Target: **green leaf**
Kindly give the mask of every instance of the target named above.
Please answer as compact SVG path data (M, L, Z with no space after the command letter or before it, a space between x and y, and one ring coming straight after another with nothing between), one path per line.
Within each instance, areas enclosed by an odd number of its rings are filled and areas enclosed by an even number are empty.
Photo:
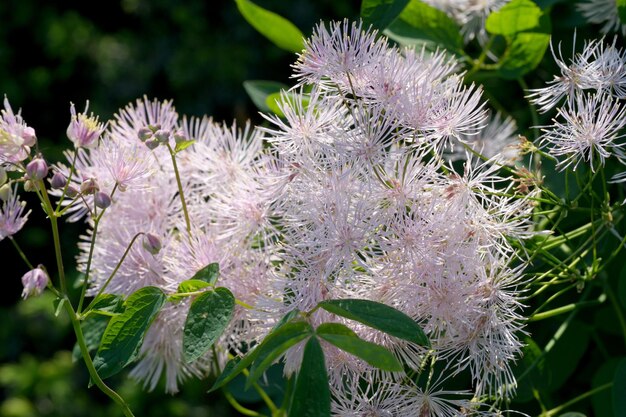
M65 297L57 297L53 302L54 309L54 313L55 317L58 317L60 313L61 312L65 302L67 301Z
M191 280L186 280L180 283L177 289L177 293L188 293L195 292L204 288L211 286L211 284L205 281L196 279L189 279Z
M302 417L326 417L330 416L330 393L328 377L325 362L324 354L319 342L316 337L311 337L305 347L301 367L297 377L292 402L288 415Z
M586 417L586 415L582 413L578 412L567 412L567 413L559 415L559 417Z
M199 280L204 281L214 286L219 276L219 263L211 263L206 266L198 271L194 275L190 280Z
M247 382L247 386L258 379L269 366L285 352L293 346L313 334L313 330L309 323L301 321L285 323L268 335L255 350L255 359L251 367Z
M619 363L614 375L612 388L613 406L614 417L626 417L626 358L622 358Z
M142 288L129 296L125 303L125 309L123 313L111 318L107 326L97 353L93 361L97 371L103 379L119 372L136 358L138 349L141 345L145 333L165 302L167 297L159 288L150 286Z
M411 0L398 17L384 32L388 37L403 45L411 46L417 44L423 44L425 40L433 45L430 49L435 49L441 47L459 55L463 49L463 41L458 24L442 11L417 0Z
M200 295L192 302L185 324L183 334L183 350L185 358L188 363L193 362L206 353L215 342L222 334L230 322L234 313L235 303L235 299L232 293L226 288L220 287L212 291L208 291Z
M616 0L617 10L618 10L618 14L621 24L626 24L626 0Z
M270 110L272 112L281 117L286 117L280 108L279 103L284 103L289 105L289 107L296 109L302 108L303 110L307 109L310 102L309 96L307 95L296 94L291 92L285 92L281 93L274 93L267 96L266 100L266 104ZM301 100L301 103L296 103L297 100Z
M349 353L362 359L373 366L386 371L399 372L403 371L403 366L395 357L392 353L382 346L364 340L358 337L356 333L343 324L337 323L324 323L317 327L316 332L318 336L335 346Z
M545 364L545 358L542 350L533 339L527 337L523 339L524 346L522 349L521 360L515 363L512 369L517 380L518 387L516 391L515 401L524 402L534 399L533 391L545 392L549 379Z
M502 78L509 79L516 79L531 71L537 67L542 60L550 42L550 19L548 14L541 16L539 28L532 32L525 32L517 33L510 42L504 54L499 60L498 73Z
M98 311L102 311L112 313L121 313L124 309L124 300L122 296L113 294L102 294L95 298L92 302L90 306L90 310Z
M621 360L615 357L609 357L596 369L594 374L591 379L591 389L597 389L609 383L614 383L615 372ZM591 397L591 401L593 409L592 416L613 417L613 408L612 389L605 389L597 392Z
M271 110L268 106L266 101L268 96L274 93L278 93L282 90L286 90L290 87L282 83L273 81L264 81L260 80L254 81L250 80L243 83L244 88L257 108L263 112L270 112Z
M346 299L342 300L330 300L321 302L319 306L327 311L349 319L358 321L364 324L399 338L424 346L429 346L430 342L420 326L410 317L398 310L384 304L368 300L356 299Z
M177 142L175 146L175 154L184 150L195 143L197 141L195 140L184 140L186 141Z
M622 307L626 309L626 265L624 265L620 272L617 291L618 293L618 298L622 306Z
M512 0L497 11L490 14L487 19L485 25L486 30L492 34L498 35L509 36L538 27L540 18L543 15L541 10L532 0Z
M304 37L301 31L292 23L286 19L253 3L248 0L235 0L239 10L248 23L264 36L274 43L274 44L282 49L293 52L301 52L304 47Z
M409 2L409 0L362 0L360 15L366 28L370 25L380 30L384 30L388 26L396 19Z
M569 381L575 371L578 364L583 358L589 344L591 335L591 331L588 325L578 320L572 320L565 330L555 342L549 342L546 346L545 364L548 377L548 382L547 391L556 391Z

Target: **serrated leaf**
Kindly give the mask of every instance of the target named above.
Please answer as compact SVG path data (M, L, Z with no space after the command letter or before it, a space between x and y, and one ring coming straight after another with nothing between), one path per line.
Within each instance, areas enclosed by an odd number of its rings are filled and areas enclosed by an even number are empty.
M380 30L384 30L388 26L397 18L409 2L409 0L363 0L361 6L360 15L366 28L370 25Z
M401 372L403 368L402 364L398 361L392 353L382 346L364 340L358 337L356 333L343 324L337 323L324 323L317 327L316 334L320 337L338 348L362 359L369 364L382 370L396 372Z
M214 286L219 276L219 263L211 263L204 267L194 274L190 280L199 280L204 281Z
M195 140L184 140L186 141L177 142L175 146L175 154L184 150L195 143L197 141Z
M460 53L463 48L463 39L460 32L460 29L456 22L442 11L417 0L411 0L401 13L388 27L383 33L402 45L411 46L417 43L422 44L426 41L431 42L437 47L442 47L454 53Z
M301 31L292 23L283 17L277 14L267 10L255 4L248 0L235 0L239 10L248 23L264 36L274 43L274 44L282 49L293 52L301 52L304 47L304 37Z
M316 337L311 337L305 346L303 356L301 367L297 377L293 396L290 409L288 415L302 417L326 417L330 416L330 393L328 377L325 362L324 354L319 342Z
M107 312L112 313L121 313L124 309L124 299L122 296L114 294L101 294L91 302L89 310L95 310Z
M619 362L614 374L612 390L614 417L626 417L626 358L622 358Z
M313 329L307 322L299 321L285 323L267 336L264 339L255 350L255 359L251 367L247 382L247 386L258 379L269 366L284 353L290 348L313 334Z
M498 10L492 13L487 17L485 25L486 30L492 34L506 36L511 36L517 33L533 29L538 27L542 11L532 0L513 0Z
M271 110L268 106L266 101L268 96L275 93L279 93L282 90L288 90L289 87L285 84L273 81L254 80L250 80L243 83L244 88L257 108L263 112L270 112Z
M398 310L384 304L368 300L356 299L346 299L342 300L329 300L319 303L320 307L332 313L349 319L358 321L366 325L394 336L423 346L429 346L430 342L420 326L410 317Z
M185 358L188 363L193 362L206 353L222 334L230 322L234 314L235 302L235 298L229 290L220 286L213 291L208 291L200 295L192 302L185 324L183 334L183 350Z
M165 295L158 287L144 287L129 296L124 305L124 312L111 318L107 326L97 353L93 361L97 371L103 379L111 376L119 372L136 358L138 349L141 345L145 333L167 299Z

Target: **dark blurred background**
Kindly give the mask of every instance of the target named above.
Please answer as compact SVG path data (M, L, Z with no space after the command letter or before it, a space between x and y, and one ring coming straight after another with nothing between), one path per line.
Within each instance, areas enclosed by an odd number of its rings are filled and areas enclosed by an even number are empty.
M27 0L0 1L0 93L7 95L14 110L21 108L26 122L36 130L40 148L51 163L63 159L62 151L70 144L64 134L70 119L69 103L74 102L79 112L90 99L90 110L106 121L121 107L145 94L150 98L173 99L179 113L200 116L207 113L217 120L262 120L241 84L246 80L262 79L289 82L290 66L296 56L276 47L254 30L240 14L234 1L176 0L55 1ZM83 365L72 363L71 354L74 338L64 313L55 319L50 294L20 302L21 276L28 270L7 239L0 243L3 289L0 294L0 417L52 416L119 416L121 412L95 388L87 389L88 377ZM177 396L164 395L162 386L149 395L134 383L121 375L110 381L130 403L137 416L218 416L237 415L221 397L206 394L209 381L190 381ZM288 18L308 36L319 19L356 18L360 1L341 0L254 0L258 4ZM32 263L42 263L54 271L54 257L48 224L39 211L36 199L26 199L33 212L25 229L16 235L16 241L27 249ZM79 278L74 268L75 243L84 226L61 223L64 255L71 279ZM236 396L252 408L261 407L255 394L241 390ZM272 394L280 396L279 388Z

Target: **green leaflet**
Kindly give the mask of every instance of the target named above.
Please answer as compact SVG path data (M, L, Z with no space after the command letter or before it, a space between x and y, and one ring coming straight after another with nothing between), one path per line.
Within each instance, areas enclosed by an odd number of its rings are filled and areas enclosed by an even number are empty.
M234 314L235 298L229 290L220 286L213 291L208 291L198 296L192 303L187 316L183 333L183 350L185 358L188 363L196 360L207 352L215 342L222 334L230 322Z
M107 326L97 353L93 361L96 369L102 378L106 378L117 373L134 360L148 328L166 301L166 295L157 287L144 287L129 296L125 303L125 309L123 313L111 318Z
M365 29L371 25L379 30L383 30L389 26L398 16L410 1L408 0L363 0L361 4L361 9L360 13Z
M304 350L302 364L296 380L296 384L290 409L288 415L302 417L326 417L330 416L330 392L327 372L325 362L324 354L319 342L316 337L311 337L308 341Z
M257 108L263 112L271 112L271 110L267 103L267 97L272 94L278 93L282 90L288 90L288 86L280 82L259 80L248 80L243 83L244 88Z

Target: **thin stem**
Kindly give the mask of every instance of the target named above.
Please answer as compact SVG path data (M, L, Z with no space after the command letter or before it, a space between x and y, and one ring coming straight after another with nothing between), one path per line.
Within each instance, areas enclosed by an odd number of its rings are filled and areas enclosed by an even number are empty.
M538 321L546 319L578 309L584 307L596 305L603 303L607 297L603 294L596 300L588 301L584 301L576 303L572 303L558 308L541 313L535 314L529 317L528 321L531 322Z
M44 210L50 220L53 236L53 242L55 250L55 255L61 290L62 295L67 295L67 287L62 256L60 238L57 217L46 190L45 184L43 180L39 180L38 182L41 189L40 198L43 204Z
M171 147L169 143L167 143L167 147L171 156L173 166L177 183L179 193L186 225L187 230L188 234L191 234L191 224L189 215L185 199L179 172L176 160L176 154Z
M564 409L586 398L594 395L600 392L610 388L613 386L613 382L610 382L595 388L572 399L561 405L541 414L540 417L550 417L559 413Z
M9 239L17 251L20 256L26 264L31 270L35 268L34 267L32 263L30 262L25 254L21 249L17 243L13 238L14 237L9 237Z
M538 114L535 108L532 104L529 104L529 107L532 121L534 129L533 130L533 134L535 141L538 137L538 133L536 128L539 127L539 119ZM529 88L523 77L518 77L520 78L517 78L518 83L524 92L529 90Z
M256 411L247 408L243 406L239 403L237 401L228 391L222 390L224 396L233 408L240 413L247 416L256 417L266 417L266 416Z
M126 417L134 417L134 415L127 404L122 397L104 383L98 374L89 353L79 320L68 299L66 297L64 305L73 327L81 353L88 370L90 376L93 382L99 389L116 403L119 405Z

